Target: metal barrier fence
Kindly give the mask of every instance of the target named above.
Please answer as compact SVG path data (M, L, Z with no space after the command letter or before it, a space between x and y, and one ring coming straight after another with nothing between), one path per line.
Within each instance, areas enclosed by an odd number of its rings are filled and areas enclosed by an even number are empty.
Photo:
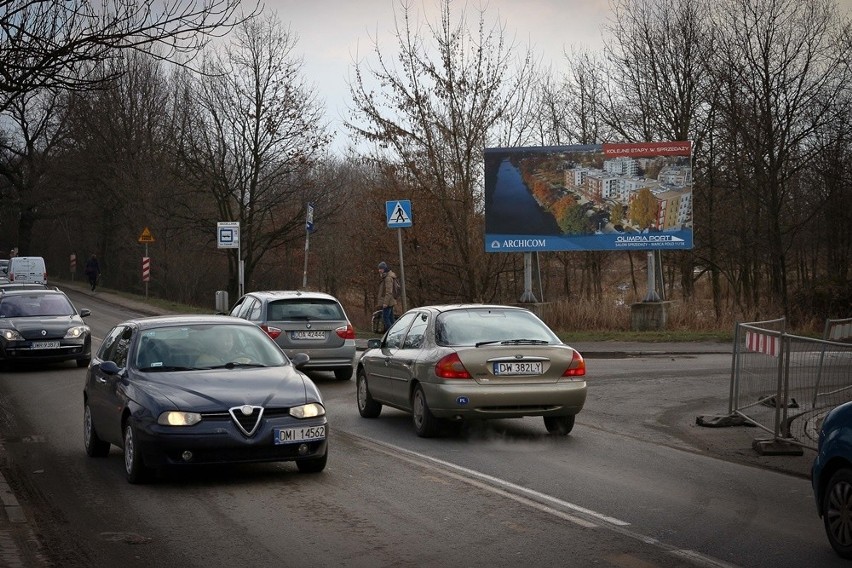
M772 434L771 444L789 444L817 450L817 434L821 420L829 410L852 399L852 343L842 342L852 336L852 319L827 320L824 336L833 340L806 338L785 333L785 319L736 324L729 409L730 416L740 416L748 422ZM755 449L762 451L757 443Z

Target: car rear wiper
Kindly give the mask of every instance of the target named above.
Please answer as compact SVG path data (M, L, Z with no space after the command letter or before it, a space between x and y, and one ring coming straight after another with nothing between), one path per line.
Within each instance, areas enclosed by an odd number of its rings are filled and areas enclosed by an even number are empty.
M504 340L500 342L503 345L522 345L520 344L529 345L546 345L550 342L546 340L528 339L513 339L511 340Z
M480 346L496 344L507 345L546 345L550 343L546 340L526 339L510 339L506 340L498 340L482 341L475 344L475 348Z

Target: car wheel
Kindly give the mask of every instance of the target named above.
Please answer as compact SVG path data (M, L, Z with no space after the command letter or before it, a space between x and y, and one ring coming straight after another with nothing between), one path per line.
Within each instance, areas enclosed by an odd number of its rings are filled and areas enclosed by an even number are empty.
M420 385L416 385L412 400L412 412L415 429L418 436L423 437L433 437L439 433L441 425L441 421L432 414L428 406L424 391Z
M363 369L359 369L356 381L357 383L356 388L357 402L359 413L363 418L375 418L379 416L382 409L382 405L374 400L370 394L365 373Z
M326 452L324 455L318 458L314 458L297 460L296 462L299 472L304 473L317 473L322 471L326 466L328 453Z
M126 477L128 482L132 484L139 484L144 483L150 479L151 475L150 469L145 466L137 433L135 428L128 422L124 428L124 460Z
M834 473L827 484L822 502L822 513L826 534L833 549L843 558L852 558L852 470L845 468Z
M82 359L78 359L76 360L76 364L78 368L83 368L87 367L90 363L90 358L86 358Z
M334 372L335 378L340 381L346 380L350 380L352 376L353 372L352 366L343 368L335 369Z
M550 416L544 417L544 423L546 428L549 433L560 435L568 435L572 430L575 423L575 415L570 415L568 416Z
M86 453L91 457L105 457L109 454L110 444L101 440L95 431L89 405L85 402L84 407L84 442Z

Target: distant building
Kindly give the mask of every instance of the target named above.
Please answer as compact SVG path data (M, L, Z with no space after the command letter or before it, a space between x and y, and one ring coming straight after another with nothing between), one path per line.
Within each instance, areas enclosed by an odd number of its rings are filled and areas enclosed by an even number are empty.
M637 176L639 172L639 165L637 161L631 158L625 157L619 157L609 160L605 160L603 164L603 168L605 172L616 175L632 177Z

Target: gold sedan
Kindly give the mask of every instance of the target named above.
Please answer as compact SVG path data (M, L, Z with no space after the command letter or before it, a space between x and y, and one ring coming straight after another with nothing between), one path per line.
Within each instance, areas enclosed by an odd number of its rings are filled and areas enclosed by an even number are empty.
M357 402L360 415L366 418L378 417L384 404L411 413L416 433L423 437L436 436L444 426L471 420L541 416L548 432L566 436L573 428L576 414L582 410L586 398L585 361L579 352L562 342L544 322L526 308L499 305L464 304L419 307L409 310L394 323L381 339L371 339L357 366Z

